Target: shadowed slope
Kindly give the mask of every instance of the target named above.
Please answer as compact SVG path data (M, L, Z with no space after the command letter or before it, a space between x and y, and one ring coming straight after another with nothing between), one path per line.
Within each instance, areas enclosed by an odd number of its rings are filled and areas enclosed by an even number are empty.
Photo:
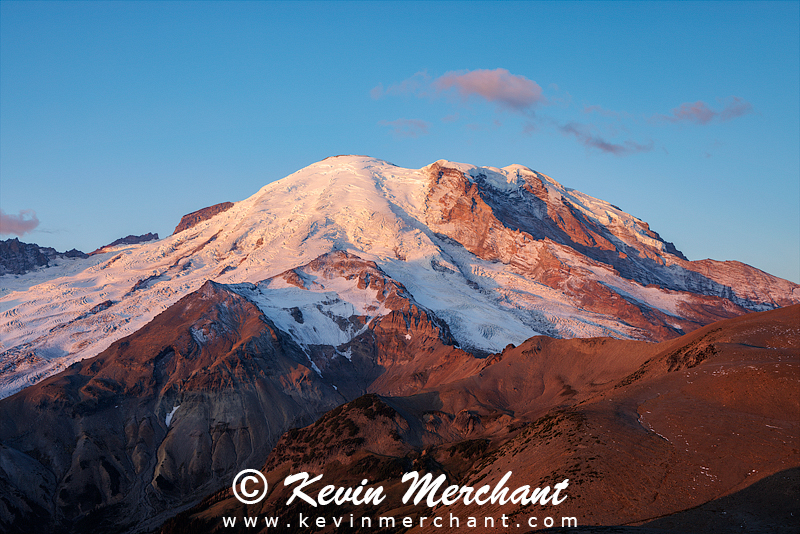
M672 341L653 345L612 340L550 340L538 337L488 360L475 377L428 389L408 397L363 397L331 412L310 427L285 433L263 470L274 486L288 474L304 471L325 475L321 483L355 487L365 477L371 486L383 485L389 497L380 508L345 506L321 509L286 507L287 490L275 489L262 504L244 508L226 489L166 524L163 532L179 532L189 528L222 530L222 516L295 516L298 512L329 517L394 515L415 517L412 532L440 532L431 525L420 527L418 518L454 515L461 518L505 515L524 527L531 516L576 517L580 525L630 525L626 527L586 528L586 532L657 532L656 527L682 532L734 532L761 532L763 527L786 533L796 524L786 507L797 501L779 496L786 490L772 480L799 466L800 406L795 390L800 379L800 307L796 306L719 322ZM493 487L508 470L514 472L509 487L550 485L568 478L568 499L557 507L502 505L404 506L400 499L407 486L399 481L403 473L417 469L447 476L449 484ZM747 497L763 490L762 500L773 503L768 515L755 513ZM737 520L718 522L712 519L723 512Z

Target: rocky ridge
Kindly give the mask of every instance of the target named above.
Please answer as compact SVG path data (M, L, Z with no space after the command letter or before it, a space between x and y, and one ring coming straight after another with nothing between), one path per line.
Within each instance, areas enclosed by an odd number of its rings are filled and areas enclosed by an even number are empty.
M53 260L64 258L84 258L89 257L84 253L75 249L61 253L50 247L41 247L35 244L22 242L16 237L0 242L0 276L8 274L21 275L41 267L48 267Z
M675 340L653 344L604 338L561 340L539 336L487 359L474 376L424 389L411 396L366 395L333 410L308 427L285 432L261 469L274 488L263 502L245 507L233 498L230 488L224 488L165 524L161 532L222 531L222 517L265 517L296 518L298 513L325 517L330 526L334 517L369 516L374 524L381 515L412 519L408 533L441 532L433 522L439 516L446 527L451 515L460 518L462 530L469 517L479 518L475 532L496 532L504 513L511 527L520 523L520 532L539 532L546 517L575 517L581 528L564 532L617 532L730 533L791 532L796 526L797 489L800 456L795 445L800 435L798 396L791 394L798 380L798 360L800 307L796 306L718 322ZM492 503L428 507L400 502L408 484L401 483L402 474L413 470L446 476L446 485L494 487L507 472L513 472L508 487L545 487L568 479L567 499L557 507ZM297 503L286 506L291 490L277 483L289 474L302 471L325 477L305 490L313 496L327 483L356 488L364 478L370 487L383 487L387 499L378 507L345 505L312 509ZM495 528L485 527L483 517L494 517Z

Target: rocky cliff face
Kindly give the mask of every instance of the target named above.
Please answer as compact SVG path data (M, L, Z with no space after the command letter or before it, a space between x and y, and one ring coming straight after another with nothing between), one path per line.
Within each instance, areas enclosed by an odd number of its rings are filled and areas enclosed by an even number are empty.
M459 349L445 322L416 301L407 289L380 269L375 263L342 251L336 251L323 255L306 265L287 271L256 285L236 285L233 290L257 304L262 311L291 335L306 352L312 366L333 383L347 398L354 398L370 390L388 394L410 394L432 383L449 380L474 368L481 361L471 354Z
M526 256L536 258L537 252L551 243L559 244L562 257L572 256L569 266L578 266L587 259L613 273L641 285L726 299L740 307L755 310L788 305L796 301L797 285L775 278L740 262L690 261L671 243L664 241L642 221L630 216L614 206L576 191L569 191L549 177L520 166L504 169L503 175L488 169L462 169L438 162L429 167L431 183L426 201L428 225L461 243L470 251L483 258L525 268Z
M183 216L173 232L173 235L177 234L194 226L201 222L209 219L216 215L229 209L234 205L230 202L223 202L196 211Z
M48 267L51 261L60 258L85 258L89 256L75 249L60 253L50 247L40 247L36 244L20 242L18 238L13 238L0 242L0 276L7 274L13 274L20 275L40 267Z

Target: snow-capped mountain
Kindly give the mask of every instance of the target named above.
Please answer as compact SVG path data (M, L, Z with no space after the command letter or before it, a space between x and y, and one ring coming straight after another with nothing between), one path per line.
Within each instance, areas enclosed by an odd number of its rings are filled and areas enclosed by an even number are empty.
M561 337L607 336L650 340L668 339L718 319L800 302L800 286L737 262L689 261L644 222L608 203L562 186L552 178L515 164L501 169L439 161L421 169L406 169L366 156L342 156L323 160L262 188L250 198L211 212L211 218L193 217L170 237L156 241L115 247L85 259L63 259L53 266L18 276L0 276L0 394L6 396L85 357L97 355L113 342L140 329L160 313L210 280L227 285L253 303L301 346L328 345L337 350L353 340L368 323L394 309L376 293L368 294L345 277L327 280L315 273L314 260L334 251L343 251L342 261L372 262L387 284L395 284L403 295L444 327L457 347L476 354L497 352L539 334Z

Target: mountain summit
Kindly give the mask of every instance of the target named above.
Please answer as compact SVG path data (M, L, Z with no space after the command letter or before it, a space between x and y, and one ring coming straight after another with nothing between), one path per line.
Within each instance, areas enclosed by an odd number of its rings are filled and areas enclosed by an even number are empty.
M520 165L499 168L474 166L441 160L420 169L407 169L365 156L341 156L325 159L266 186L249 198L209 212L163 240L119 245L99 254L22 275L0 277L0 390L6 396L83 358L97 355L116 340L135 332L167 308L208 281L231 285L258 284L337 250L373 265L448 332L455 346L477 355L496 352L538 334L567 338L602 336L655 341L669 339L720 319L800 302L800 286L738 262L690 261L642 221L611 204L567 188L547 176ZM346 306L324 312L341 331L355 326L343 314ZM267 305L255 298L264 310L302 309L301 305L286 306L279 295ZM308 331L297 322L286 326L302 344ZM320 283L312 289L338 299L337 287Z

